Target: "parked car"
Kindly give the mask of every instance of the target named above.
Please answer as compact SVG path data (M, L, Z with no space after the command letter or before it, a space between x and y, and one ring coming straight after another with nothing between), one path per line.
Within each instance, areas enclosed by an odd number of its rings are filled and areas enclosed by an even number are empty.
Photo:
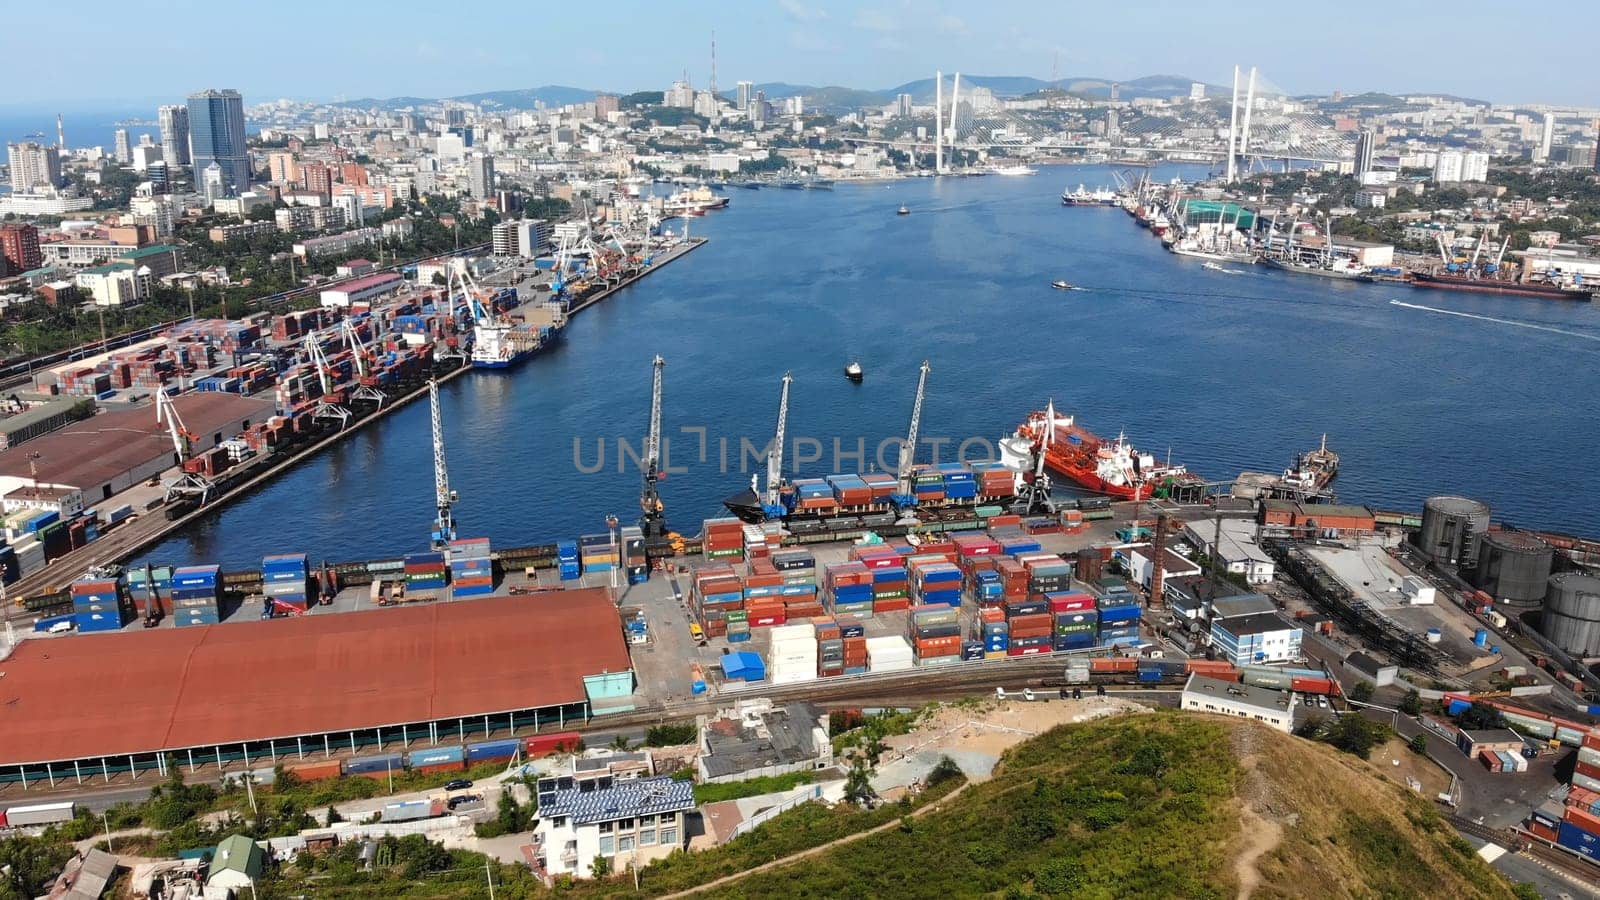
M47 633L52 634L59 634L72 631L75 627L73 621L61 621L52 625L47 629Z
M474 781L467 779L455 779L450 781L444 786L446 791L451 791L464 790L473 787Z

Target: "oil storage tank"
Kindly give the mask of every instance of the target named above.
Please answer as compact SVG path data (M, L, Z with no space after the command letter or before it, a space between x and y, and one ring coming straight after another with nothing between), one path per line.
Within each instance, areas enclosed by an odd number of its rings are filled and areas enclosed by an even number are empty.
M1417 546L1422 553L1436 562L1458 566L1463 569L1475 568L1481 535L1487 532L1490 518L1490 508L1482 502L1458 496L1434 496L1425 501L1420 532L1417 536Z
M1560 648L1576 658L1600 657L1600 578L1575 572L1551 576L1541 624L1541 632Z
M1479 548L1474 583L1477 587L1501 603L1533 605L1543 600L1548 590L1554 552L1551 546L1532 534L1516 531L1497 531L1484 534Z

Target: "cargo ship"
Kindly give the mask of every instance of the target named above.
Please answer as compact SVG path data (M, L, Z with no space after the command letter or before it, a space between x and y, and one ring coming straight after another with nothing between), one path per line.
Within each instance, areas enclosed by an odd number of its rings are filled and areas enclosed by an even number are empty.
M1092 191L1087 190L1081 183L1076 189L1064 190L1061 197L1063 206L1114 206L1118 204L1119 198L1116 192L1105 188L1099 188Z
M1340 464L1339 454L1326 448L1326 435L1323 435L1319 448L1297 455L1294 465L1283 473L1282 482L1286 487L1304 494L1319 494L1325 491L1337 475Z
M1414 270L1409 273L1408 282L1415 287L1580 301L1589 301L1595 298L1594 290L1579 284L1569 286L1548 281L1518 282L1489 275L1455 274Z
M1114 441L1107 441L1078 425L1072 416L1037 410L1017 428L1017 434L1042 445L1046 465L1082 488L1120 500L1141 500L1156 497L1169 497L1200 484L1202 480L1183 466L1157 462L1152 455L1139 452L1120 435Z
M730 513L750 524L780 519L793 531L889 527L909 513L929 521L956 512L969 512L979 506L988 505L1009 509L1017 495L1017 472L1000 462L968 463L923 464L912 467L910 494L901 494L899 480L894 474L879 472L784 480L778 488L776 507L764 503L754 476L750 487L723 500Z
M492 320L478 322L474 327L471 360L474 368L505 369L513 367L558 340L566 325L566 317L559 303L544 303L521 306Z

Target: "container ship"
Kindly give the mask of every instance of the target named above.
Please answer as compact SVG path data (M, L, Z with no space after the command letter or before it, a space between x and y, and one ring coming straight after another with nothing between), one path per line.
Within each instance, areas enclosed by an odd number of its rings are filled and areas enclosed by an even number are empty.
M566 325L566 317L559 303L530 303L475 325L471 361L475 368L504 369L513 367L559 339Z
M1200 485L1201 479L1183 466L1157 462L1152 455L1139 452L1120 435L1114 441L1107 441L1078 425L1073 416L1056 414L1052 411L1035 411L1018 427L1017 434L1042 446L1046 465L1082 488L1120 500L1141 500L1156 497L1169 497Z
M1593 291L1580 285L1568 286L1548 281L1519 282L1492 276L1482 276L1470 274L1455 274L1414 270L1409 273L1408 282L1417 287L1578 301L1589 301L1595 298Z
M999 462L920 464L912 469L910 495L901 494L899 480L893 473L863 473L787 480L777 488L776 505L766 503L755 485L723 501L730 513L751 524L779 518L793 531L842 530L891 526L912 509L919 518L932 519L959 512L970 512L981 506L994 506L1007 511L1016 499L1016 472Z

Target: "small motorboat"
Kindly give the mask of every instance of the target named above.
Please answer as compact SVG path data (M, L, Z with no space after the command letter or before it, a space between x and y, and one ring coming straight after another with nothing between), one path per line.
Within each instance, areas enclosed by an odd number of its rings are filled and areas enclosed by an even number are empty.
M1052 282L1052 287L1059 290L1071 290L1075 288L1071 283L1063 279L1059 279Z
M852 382L859 383L864 379L864 372L859 362L853 362L845 367L844 372L846 378Z
M905 205L901 205L897 211L897 215L908 215L910 212L909 208Z

